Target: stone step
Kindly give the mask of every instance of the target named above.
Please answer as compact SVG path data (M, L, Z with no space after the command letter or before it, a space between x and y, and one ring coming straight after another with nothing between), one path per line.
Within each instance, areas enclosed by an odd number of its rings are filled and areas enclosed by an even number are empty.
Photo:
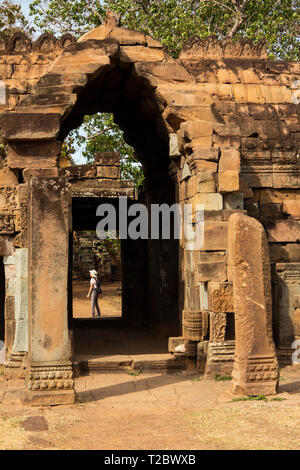
M183 355L163 354L146 354L144 355L136 355L134 356L122 355L94 357L88 356L80 356L75 359L74 364L76 372L80 375L86 373L91 374L105 372L128 371L137 372L139 371L169 373L185 369L185 358Z

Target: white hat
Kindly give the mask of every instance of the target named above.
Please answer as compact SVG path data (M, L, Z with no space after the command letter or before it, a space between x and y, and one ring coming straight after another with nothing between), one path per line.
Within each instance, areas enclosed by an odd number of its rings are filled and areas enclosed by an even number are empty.
M93 277L97 277L97 271L95 270L90 270L89 272Z

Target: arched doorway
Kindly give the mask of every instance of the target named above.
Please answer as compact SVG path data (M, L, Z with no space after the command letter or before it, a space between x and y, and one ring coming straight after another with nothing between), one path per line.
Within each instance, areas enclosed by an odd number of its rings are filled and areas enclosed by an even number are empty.
M26 168L29 187L29 264L31 295L29 302L29 369L27 384L30 400L43 398L47 403L73 401L72 374L68 341L68 276L70 213L70 188L66 179L58 171L57 162L62 142L71 130L79 126L85 115L100 112L112 112L116 121L125 132L126 141L133 146L143 167L145 178L144 202L148 208L153 204L172 204L180 200L174 161L179 162L180 152L171 163L169 153L170 133L174 133L184 119L167 116L173 123L171 127L164 113L170 82L175 86L192 81L188 73L165 54L160 44L150 38L119 28L114 30L117 36L108 37L104 40L95 38L95 34L101 34L101 29L86 35L64 52L53 64L48 73L39 80L34 94L23 100L12 119L8 113L5 125L9 159L13 152L22 168ZM178 240L159 239L147 241L143 249L145 265L146 294L143 299L143 322L168 336L180 333L180 313L184 296L179 294L180 274L178 267L179 251ZM128 254L137 254L138 250L128 244ZM162 82L161 93L156 92L158 82ZM131 282L131 293L135 285Z

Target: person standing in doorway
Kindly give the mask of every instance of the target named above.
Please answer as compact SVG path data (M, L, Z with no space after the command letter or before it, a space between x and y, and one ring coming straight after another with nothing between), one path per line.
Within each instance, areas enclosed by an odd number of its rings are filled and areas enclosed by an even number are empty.
M93 317L95 317L95 309L96 307L97 314L100 318L101 314L100 309L98 303L98 295L102 293L101 292L100 284L97 278L97 271L95 270L91 270L89 271L90 275L90 287L89 291L87 295L87 298L91 298L92 316Z

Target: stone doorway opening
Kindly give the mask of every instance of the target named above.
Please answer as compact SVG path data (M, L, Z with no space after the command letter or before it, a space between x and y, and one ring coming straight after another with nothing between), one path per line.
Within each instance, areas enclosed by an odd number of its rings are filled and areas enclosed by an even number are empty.
M96 210L100 203L114 203L119 221L118 206L120 196L127 196L127 205L142 203L150 210L152 204L166 204L170 207L178 200L177 185L169 174L169 140L167 132L161 120L158 127L155 97L143 98L143 104L148 103L145 109L140 108L140 97L138 84L134 95L126 76L129 71L116 67L108 75L107 86L117 85L122 88L99 96L97 112L113 112L115 121L124 132L126 141L132 146L142 166L145 177L144 185L138 196L128 196L130 187L125 180L116 181L111 176L112 170L118 167L113 155L103 154L95 155L95 164L68 167L61 170L61 174L73 173L71 184L72 200L72 234L70 238L70 261L74 264L69 270L69 318L73 334L73 360L83 370L114 368L123 365L133 367L142 362L164 369L179 368L179 362L168 353L168 339L181 333L181 320L179 314L179 240L171 239L141 239L133 240L129 238L120 242L120 266L122 286L113 287L114 291L121 289L121 293L114 302L119 304L119 314L106 312L104 296L104 317L99 319L91 319L89 302L86 298L88 287L88 279L80 285L73 279L76 260L76 238L85 231L85 238L94 237L96 227L99 220L96 216ZM79 95L77 105L64 123L66 127L61 130L61 139L66 138L67 132L81 123L87 110L87 103L91 105L91 94L94 90L88 88L84 90L85 98ZM78 302L74 301L76 294L84 307L84 315L78 315ZM94 177L83 177L89 170L90 174L95 170ZM116 94L119 98L118 104L114 103ZM95 114L95 106L89 112ZM106 101L111 96L111 104ZM127 96L129 86L131 93ZM119 197L112 197L113 193Z
M90 198L74 198L72 200L72 223L73 233L70 237L70 273L69 288L70 306L70 323L73 334L73 361L79 374L92 371L106 371L119 369L176 370L182 368L181 361L168 353L168 337L179 335L179 315L177 278L178 272L177 240L120 240L121 263L120 263L122 283L115 281L114 289L118 289L120 284L122 285L119 297L119 312L111 312L108 307L117 302L112 295L112 282L103 282L104 301L98 300L104 315L100 318L92 318L90 312L90 301L86 299L89 283L88 279L80 281L74 280L74 248L74 234L89 234L95 238L95 229L99 220L95 213L100 204L109 203L115 205L118 221L118 199ZM136 203L136 200L126 200L129 206ZM83 316L78 310L80 303L84 310ZM132 218L128 217L128 224ZM79 288L84 289L80 293Z
M85 319L101 321L110 318L114 319L122 317L122 258L121 241L118 235L118 229L116 234L111 234L109 238L102 240L98 237L96 232L97 222L96 211L98 206L110 203L113 207L117 207L118 200L114 198L108 199L94 197L96 198L73 198L72 205L73 234L70 238L70 259L72 275L72 318L76 320ZM92 318L91 313L91 304L87 297L90 281L89 270L96 270L101 284L103 295L99 299L99 303L101 311L101 317Z
M30 122L30 134L20 132L16 143L15 134L6 135L11 142L10 150L18 152L17 168L27 169L28 205L30 209L28 216L29 281L37 287L30 292L29 311L29 340L27 394L30 401L39 399L40 395L51 403L74 399L72 376L72 362L76 362L79 352L78 345L91 346L86 353L96 352L97 357L108 354L107 342L101 352L98 340L104 336L103 329L109 329L107 322L80 323L70 317L71 293L69 261L70 236L73 236L70 218L70 197L82 197L77 192L81 168L63 168L59 165L61 145L70 132L81 125L85 116L100 113L113 113L115 123L124 131L125 141L134 148L138 161L142 164L145 181L143 192L143 202L148 208L153 204L166 204L170 207L176 202L180 202L178 170L181 163L179 143L171 150L174 159L170 159L170 133L174 136L186 118L169 110L164 115L164 110L170 100L170 81L163 78L171 72L171 85L177 86L186 81L190 83L192 79L186 71L169 59L159 43L142 35L142 46L137 36L138 45L131 47L120 45L126 38L104 40L85 35L54 61L47 73L38 82L33 94L23 100L18 113L14 113L13 125L19 129L19 120L21 116L21 127L27 122L22 113L34 109L34 116ZM163 338L163 350L168 355L168 337L181 334L181 313L184 302L182 273L179 267L182 255L178 241L158 238L154 240L127 240L122 249L123 256L128 258L128 274L125 287L123 279L123 316L113 324L113 332L107 332L107 336L112 342L112 335L121 332L125 341L117 344L133 345L131 352L140 344L139 353L150 354L157 352L159 343L156 336L151 339L151 348L139 329L150 331ZM85 172L86 188L93 198L99 192L108 190L111 183L106 173L98 174L94 164L95 175L89 178ZM42 276L49 292L47 302L43 301L44 284L36 281ZM73 333L73 351L70 356L68 324ZM156 90L162 76L163 89ZM145 271L145 279L139 276L139 269ZM46 102L40 100L40 96L47 96ZM123 194L127 188L121 185ZM45 381L40 379L41 370ZM11 114L6 117L10 123Z
M166 240L161 238L154 240L125 240L121 242L122 276L122 317L103 320L77 319L70 315L73 334L73 358L75 363L86 364L92 358L97 359L110 356L136 354L165 354L169 360L168 345L169 337L181 335L180 305L184 300L180 298L179 243L174 239ZM123 132L126 143L133 147L137 158L142 166L145 179L142 192L136 202L143 203L149 210L152 204L166 204L170 207L179 200L178 183L170 166L169 145L169 134L155 90L149 81L135 75L133 64L127 61L113 61L90 76L88 82L83 87L79 81L76 102L62 122L57 140L64 141L72 130L80 128L86 115L94 115L98 113L112 113L115 122ZM104 165L109 165L101 155L98 159L95 155L95 177L90 179L84 184L85 202L91 204L95 214L99 196L104 197L104 193L111 190L112 182L107 172L99 171L99 160ZM78 175L71 181L73 206L73 232L77 230L74 209L82 196ZM125 195L126 183L121 181L117 196ZM64 175L73 169L63 168L59 175ZM95 230L98 221L94 219L91 230ZM128 362L126 358L121 358L120 363ZM71 288L69 280L69 304ZM48 86L52 79L49 73ZM89 228L85 224L84 231ZM166 356L161 359L166 362ZM177 124L179 129L181 120Z

